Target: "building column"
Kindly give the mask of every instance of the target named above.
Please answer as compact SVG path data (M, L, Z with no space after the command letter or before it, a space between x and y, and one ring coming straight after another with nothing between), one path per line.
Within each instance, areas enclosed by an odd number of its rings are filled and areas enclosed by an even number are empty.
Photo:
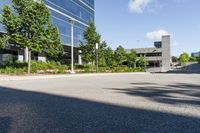
M18 61L23 62L24 60L23 50L19 49L18 52L18 56L17 54Z
M82 54L81 56L82 52L80 49L78 52L78 64L81 65L82 65Z
M170 40L170 36L168 35L166 36L162 36L162 71L165 72L169 71L171 67L171 64L170 66L171 62L171 55Z
M24 49L24 62L28 62L28 47L27 47L25 48Z
M46 56L44 56L46 55L42 53L38 53L38 61L42 62L46 62L47 60Z

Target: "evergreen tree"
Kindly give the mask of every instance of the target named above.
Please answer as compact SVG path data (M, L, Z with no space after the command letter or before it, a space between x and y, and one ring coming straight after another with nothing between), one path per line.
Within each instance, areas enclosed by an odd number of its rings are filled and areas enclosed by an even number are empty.
M90 21L89 25L84 32L84 42L81 42L80 47L81 52L82 50L82 58L84 62L89 63L94 63L96 58L95 48L96 44L96 43L100 44L100 35L96 32L96 28L94 22L92 21Z
M106 56L107 43L104 41L100 44L98 52L99 56L99 66L101 66L105 67L106 65L106 58L107 54Z
M145 67L146 64L147 66L147 62L144 56L140 56L139 60L137 62L138 66L141 67Z
M122 64L126 59L126 53L123 47L121 45L119 46L118 46L114 53L115 60L118 66L121 65L122 65Z
M105 49L105 54L106 56L105 57L106 65L110 67L116 66L116 64L114 56L114 51L109 47L107 47L106 51Z
M127 62L129 66L133 67L136 63L137 56L136 51L132 50L131 51L131 52L127 54Z

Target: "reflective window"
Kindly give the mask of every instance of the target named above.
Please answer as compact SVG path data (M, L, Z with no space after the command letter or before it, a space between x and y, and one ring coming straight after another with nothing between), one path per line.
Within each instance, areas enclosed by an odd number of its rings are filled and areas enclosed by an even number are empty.
M45 0L46 3L49 7L50 5L51 17L51 21L54 25L58 27L60 34L62 42L66 45L70 45L71 43L71 25L69 22L69 16L75 19L76 21L74 25L74 46L78 46L80 43L80 41L83 41L83 33L86 27L86 26L91 19L94 20L94 0L64 0L66 1L60 0Z
M51 21L53 25L57 26L61 37L62 42L66 45L70 45L71 39L71 25L69 22L69 17L71 17L75 19L74 30L74 45L77 46L80 44L80 41L83 41L83 33L90 20L94 20L94 0L45 0L45 2L47 6L50 10L51 14ZM2 1L0 2L0 6L5 5L11 5L11 0L6 0L8 1ZM2 24L0 24L0 31L5 31ZM1 13L2 13L1 9L0 12Z

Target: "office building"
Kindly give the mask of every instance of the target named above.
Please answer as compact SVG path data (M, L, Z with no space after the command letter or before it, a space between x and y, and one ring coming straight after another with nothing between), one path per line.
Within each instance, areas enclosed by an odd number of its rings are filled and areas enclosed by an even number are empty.
M199 52L195 52L191 53L191 56L194 57L200 57L200 50Z
M74 27L73 25L74 30L74 34L73 36L74 40L75 62L78 63L78 52L77 48L81 42L79 41L83 41L83 32L88 25L89 21L92 20L94 21L94 12L95 14L94 5L94 0L44 0L47 7L51 13L51 22L58 27L60 34L61 40L64 45L65 52L67 61L68 60L70 60L71 54L70 56L71 50L70 46L71 38L71 25L69 20L74 20ZM5 49L0 51L0 57L1 63L5 58L6 56L11 55L11 54L16 56L19 60L26 60L27 52L27 50L24 50L13 47L15 46L13 44ZM32 57L37 60L44 61L47 59L41 54L35 53ZM5 5L11 5L11 0L5 1L2 0L0 3L0 6ZM0 24L0 33L2 34L6 32L3 27L4 26Z

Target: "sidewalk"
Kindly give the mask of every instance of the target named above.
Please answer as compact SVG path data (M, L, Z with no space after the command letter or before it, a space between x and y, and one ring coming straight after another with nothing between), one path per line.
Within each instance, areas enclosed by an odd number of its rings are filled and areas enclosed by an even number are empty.
M46 79L61 78L73 77L88 76L94 76L109 75L113 75L128 74L151 74L147 72L137 72L135 73L95 73L79 74L70 74L54 75L18 75L20 76L16 75L0 75L0 81L16 81L20 80L18 81L23 80L37 80Z

